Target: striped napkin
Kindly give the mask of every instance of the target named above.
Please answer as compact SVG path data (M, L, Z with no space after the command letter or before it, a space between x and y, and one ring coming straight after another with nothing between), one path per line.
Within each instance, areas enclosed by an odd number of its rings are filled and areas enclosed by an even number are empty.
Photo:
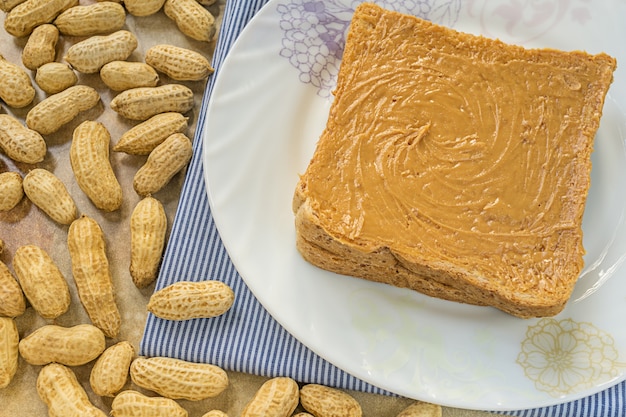
M227 283L236 293L235 303L229 312L217 318L192 320L180 322L161 320L152 315L148 316L140 349L140 355L173 357L195 362L213 363L228 370L271 377L280 375L289 376L303 383L317 383L335 387L385 395L394 395L348 374L319 357L298 341L277 323L253 296L234 267L220 239L210 210L203 177L202 156L203 118L199 118L194 141L194 155L188 168L172 230L156 286L157 290L180 280L201 281L210 277ZM604 391L581 400L546 408L507 412L502 414L530 417L568 417L589 416L626 417L626 384L622 383ZM212 63L217 73L232 44L246 24L268 0L227 0L220 35ZM200 114L204 114L213 86L215 75L208 82Z

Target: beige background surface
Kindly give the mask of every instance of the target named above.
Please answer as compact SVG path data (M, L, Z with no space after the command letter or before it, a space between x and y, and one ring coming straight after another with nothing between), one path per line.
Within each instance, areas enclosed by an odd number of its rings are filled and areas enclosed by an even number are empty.
M69 164L69 148L73 129L84 120L101 121L110 131L113 144L127 130L136 123L119 117L109 107L109 102L114 95L100 80L98 75L79 75L79 83L94 86L101 95L101 102L94 108L83 113L59 131L46 137L49 153L39 166L52 171L64 182L77 204L79 211L96 219L104 230L117 299L123 322L119 339L106 341L110 345L120 340L128 340L138 349L146 317L146 304L155 284L139 291L133 284L128 273L130 236L128 230L130 213L139 199L132 187L133 175L146 158L111 152L111 161L115 172L124 190L124 201L120 210L106 214L96 209L78 187ZM72 294L72 303L69 311L54 321L47 321L39 317L30 306L24 315L16 319L20 337L24 337L40 326L51 323L68 326L89 322L76 294L66 242L68 227L56 224L25 198L18 206L9 212L0 212L0 237L7 246L0 259L12 268L11 260L16 248L26 244L35 244L47 251L66 277ZM137 36L140 44L128 60L142 61L146 50L154 44L169 43L189 48L200 52L210 59L216 42L204 43L191 40L180 33L173 22L160 12L152 16L138 18L128 15L125 27ZM41 367L29 365L20 358L18 371L10 385L0 391L0 416L47 416L46 407L37 395L35 385L38 372ZM197 402L179 401L191 416L199 416L212 409L220 409L232 416L238 415L265 378L229 371L230 386L216 398ZM394 416L413 400L352 392L361 404L365 416ZM165 206L170 227L175 213L184 176L180 173L161 191L155 195ZM14 38L1 28L0 33L0 53L8 60L21 66L21 52L28 38ZM91 392L88 381L92 363L73 368L92 401L108 413L112 399L99 397ZM193 137L205 82L183 82L197 93L195 107L188 115L190 119L189 136ZM14 163L0 151L0 171L19 171L23 176L35 166ZM34 104L22 109L12 109L1 103L1 113L8 113L23 121L29 109L46 96L38 88ZM443 416L476 417L493 414L474 411L444 408ZM63 54L69 46L82 39L62 36L57 47L57 61L62 61ZM220 21L224 0L208 8ZM161 83L173 82L161 74ZM4 24L4 13L0 13L0 24ZM129 382L126 388L138 389ZM93 1L81 0L81 4L88 4ZM26 70L33 79L34 72Z

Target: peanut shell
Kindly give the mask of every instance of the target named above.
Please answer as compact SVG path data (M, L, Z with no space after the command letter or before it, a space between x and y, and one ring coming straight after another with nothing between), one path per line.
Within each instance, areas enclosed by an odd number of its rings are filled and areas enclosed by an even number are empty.
M156 13L161 10L166 0L125 0L124 4L130 15L137 16L148 16Z
M200 41L210 42L213 38L216 32L215 18L209 11L195 0L166 0L163 8L166 15L175 22L178 28L182 33L191 38Z
M78 381L75 374L69 367L56 363L52 363L43 367L40 371L38 376L36 385L38 394L42 401L48 406L48 417L107 417L107 414L93 405L90 401L88 395Z
M120 60L126 60L138 46L138 41L134 34L126 30L120 30L108 35L103 35L91 36L84 40L74 44L66 51L64 58L76 71L88 74L99 72L104 65L110 62Z
M192 90L185 86L180 84L167 84L156 87L142 87L125 90L112 99L110 103L110 107L121 116L133 120L144 121L157 114L167 112L172 112L185 113L192 109L194 104L194 94Z
M25 70L15 64L8 61L0 54L0 99L4 101L8 106L16 108L22 108L27 106L32 103L36 93L29 76Z
M37 329L21 340L19 344L20 354L25 361L33 365L45 365L53 362L69 366L76 366L83 365L97 358L105 349L105 337L101 330L90 324L81 324L71 327L64 327L56 325L45 325Z
M68 284L61 271L47 252L38 246L30 244L19 247L15 252L13 259L13 267L25 296L38 314L47 319L54 319L65 313L69 308L71 300Z
M228 386L228 377L225 371L219 367L211 364L195 363L173 358L161 357L154 357L150 358L140 357L132 361L130 372L132 381L138 386L155 392L165 397L173 399L184 399L192 401L197 401L217 396Z
M6 172L0 173L0 211L8 211L14 208L22 200L24 193L22 176L17 172Z
M115 338L119 332L121 324L121 317L115 299L111 273L106 252L106 245L103 231L97 222L90 217L83 215L70 225L68 232L68 245L72 266L73 275L81 302L93 324L102 330L107 337Z
M145 63L139 62L117 61L113 61L104 65L100 70L100 76L102 80L111 90L118 91L122 91L134 88L147 87L155 87L158 83L159 77L155 69Z
M334 417L359 417L363 414L360 405L352 396L341 390L317 384L306 384L300 390L300 403L304 409L315 416Z
M14 318L0 317L0 389L7 387L10 383L16 373L18 365L18 352L19 334Z
M0 146L7 156L15 161L33 164L43 161L47 152L47 145L40 133L25 126L17 119L7 114L0 114Z
M188 412L175 401L171 399L163 397L151 397L144 395L137 391L131 390L126 390L116 396L111 405L111 415L114 417L188 417Z
M54 62L56 55L56 48L59 38L59 32L55 25L49 24L44 24L35 28L29 38L22 52L22 61L25 67L35 71L44 64Z
M157 317L168 320L187 320L197 318L212 318L223 314L230 309L234 300L234 292L227 284L216 280L208 280L200 282L180 281L163 288L153 293L146 308Z
M36 168L28 173L24 179L23 184L24 191L32 203L34 204L44 212L53 220L60 224L68 225L78 217L78 211L76 205L73 199L64 184L56 175L51 172L41 168Z
M94 88L84 85L74 85L56 94L51 95L34 106L26 115L26 124L29 128L38 132L42 135L47 135L55 132L78 116L79 113L87 110L95 106L100 100L100 95Z
M95 3L75 6L66 10L56 17L54 24L59 30L61 34L69 36L86 37L105 34L117 31L122 29L126 20L126 12L123 6L118 3L110 1L103 1Z
M154 194L160 190L171 181L170 180L188 164L192 156L193 150L191 142L183 133L177 133L170 136L162 143L157 146L149 155L146 162L136 173L133 180L133 186L135 190L140 196L144 196Z
M138 155L147 155L157 146L174 133L185 133L188 127L188 118L177 112L168 112L158 114L145 121L138 124L123 134L113 148L114 151Z
M22 290L18 282L4 262L0 261L0 316L13 318L21 315L24 313L26 306L24 295Z
M109 156L110 133L102 123L88 120L81 123L74 131L70 151L70 162L77 182L82 191L86 194L96 207L105 211L110 212L119 209L123 201L122 188L114 173Z
M442 410L441 406L434 404L424 402L420 401L416 401L408 406L399 413L396 417L442 417Z
M298 405L299 399L299 387L295 380L287 377L276 377L268 380L262 385L251 400L247 404L241 414L241 417L290 417Z
M167 227L167 219L165 211L160 201L150 196L147 196L138 202L131 214L130 224L131 242L131 249L130 274L135 285L139 288L143 288L150 284L156 279L163 252Z
M76 74L67 64L55 62L50 62L39 67L35 75L35 81L40 88L45 92L49 94L56 94L76 84L78 80L78 78Z
M43 24L50 23L63 11L78 4L79 0L27 0L12 8L6 15L4 23L5 30L10 34L16 37L21 37L29 35L35 28Z
M215 71L214 70L208 60L201 54L189 49L167 44L161 44L150 47L146 53L145 58L146 63L175 80L186 81L198 81L206 78Z
M90 374L90 385L94 393L101 396L112 397L122 390L128 379L130 365L135 355L135 351L131 343L127 341L121 341L107 348L100 356L95 363Z

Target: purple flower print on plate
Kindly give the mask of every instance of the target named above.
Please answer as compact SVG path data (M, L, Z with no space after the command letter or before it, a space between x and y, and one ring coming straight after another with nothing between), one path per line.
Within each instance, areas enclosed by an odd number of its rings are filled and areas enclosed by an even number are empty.
M300 81L315 86L318 96L329 97L336 80L343 51L346 33L354 10L361 1L345 1L337 0L327 1L291 0L278 3L277 10L280 16L279 24L283 34L280 56L288 60L291 65L298 70ZM461 7L461 0L414 0L384 1L376 2L386 8L413 15L452 27L457 21Z

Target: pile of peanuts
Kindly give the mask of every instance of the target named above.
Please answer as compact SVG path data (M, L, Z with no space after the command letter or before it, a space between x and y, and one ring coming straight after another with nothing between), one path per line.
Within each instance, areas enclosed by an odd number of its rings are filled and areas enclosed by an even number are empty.
M87 390L100 397L112 398L111 411L112 416L188 416L188 412L176 400L198 401L219 395L230 385L227 373L218 366L162 357L138 357L131 342L118 339L122 320L116 299L104 231L94 218L80 212L68 186L52 171L38 166L48 157L47 138L102 101L97 89L79 82L79 74L96 74L114 96L108 107L120 117L137 123L112 144L110 131L101 121L83 120L73 129L69 157L75 182L94 207L106 214L119 211L125 194L110 161L110 150L146 158L131 182L139 199L130 216L130 276L136 288L146 288L156 280L164 248L168 221L163 205L154 195L167 186L171 179L185 168L193 155L186 114L194 107L194 92L183 83L207 80L214 70L203 54L177 45L159 44L147 49L143 62L127 60L139 44L133 32L124 29L127 15L143 18L163 11L185 37L202 42L212 42L216 33L215 17L207 10L216 0L144 0L102 1L79 4L79 0L0 0L0 9L5 13L4 30L15 38L28 38L22 51L22 62L10 62L0 54L0 100L11 110L27 109L23 120L0 111L0 156L26 169L0 172L0 212L11 212L25 197L52 222L65 229L71 270L78 297L91 323L60 326L53 321L68 311L71 303L70 289L63 273L46 250L35 244L22 245L13 252L12 270L0 260L0 390L10 385L17 371L19 358L37 368L36 390L51 417L106 416L105 412L94 405ZM357 400L341 390L314 384L300 385L290 378L278 377L267 380L245 406L241 416L360 416L362 412ZM234 302L233 290L220 281L208 280L200 282L181 281L150 294L147 310L166 321L216 317L228 311ZM27 331L21 341L16 321L29 307L49 323ZM441 407L416 401L398 416L441 416ZM72 368L93 363L88 381L79 381ZM72 43L62 58L57 60L57 45L61 39ZM211 410L203 416L227 416L223 411ZM46 94L37 102L36 87ZM307 411L294 414L298 406ZM164 74L171 82L161 83ZM0 238L0 254L5 246Z

